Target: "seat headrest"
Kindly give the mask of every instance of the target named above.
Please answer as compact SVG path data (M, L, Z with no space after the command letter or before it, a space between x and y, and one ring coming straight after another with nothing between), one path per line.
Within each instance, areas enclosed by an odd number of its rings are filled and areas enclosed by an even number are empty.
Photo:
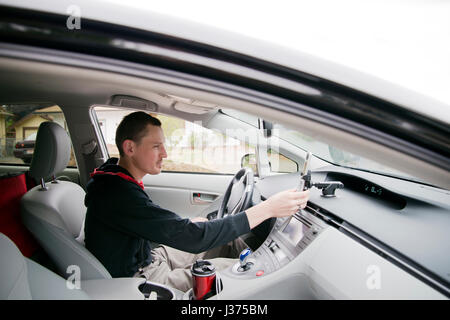
M56 123L52 122L44 122L40 124L37 134L34 152L30 167L30 173L32 177L38 180L42 178L50 177L59 172L65 169L70 159L71 142L66 130Z

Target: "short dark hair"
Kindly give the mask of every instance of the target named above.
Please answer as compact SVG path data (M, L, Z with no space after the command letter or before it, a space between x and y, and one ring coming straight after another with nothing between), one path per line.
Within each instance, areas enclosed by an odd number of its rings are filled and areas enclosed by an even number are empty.
M142 111L140 111L131 113L124 117L117 128L116 133L115 141L121 157L125 155L124 154L122 147L123 142L128 139L138 143L141 139L146 133L147 126L150 125L161 127L161 123L160 120Z

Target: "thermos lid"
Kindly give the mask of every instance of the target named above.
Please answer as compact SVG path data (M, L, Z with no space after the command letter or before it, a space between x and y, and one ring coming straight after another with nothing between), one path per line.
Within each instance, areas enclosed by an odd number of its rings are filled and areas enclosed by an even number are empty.
M215 274L215 266L210 262L206 260L197 260L192 266L191 271L193 275L200 276L210 276Z

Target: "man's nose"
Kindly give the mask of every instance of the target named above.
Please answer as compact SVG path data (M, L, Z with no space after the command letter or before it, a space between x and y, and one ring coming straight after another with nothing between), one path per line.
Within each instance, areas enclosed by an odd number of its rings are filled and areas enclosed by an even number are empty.
M167 154L166 150L164 146L162 146L162 153L161 157L163 158L167 158Z

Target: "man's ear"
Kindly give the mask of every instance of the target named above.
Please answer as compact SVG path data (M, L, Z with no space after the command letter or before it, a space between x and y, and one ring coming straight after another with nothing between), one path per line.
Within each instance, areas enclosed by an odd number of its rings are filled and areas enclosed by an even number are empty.
M133 154L134 153L135 145L133 141L129 139L127 139L123 141L122 145L122 149L125 155L129 156Z

